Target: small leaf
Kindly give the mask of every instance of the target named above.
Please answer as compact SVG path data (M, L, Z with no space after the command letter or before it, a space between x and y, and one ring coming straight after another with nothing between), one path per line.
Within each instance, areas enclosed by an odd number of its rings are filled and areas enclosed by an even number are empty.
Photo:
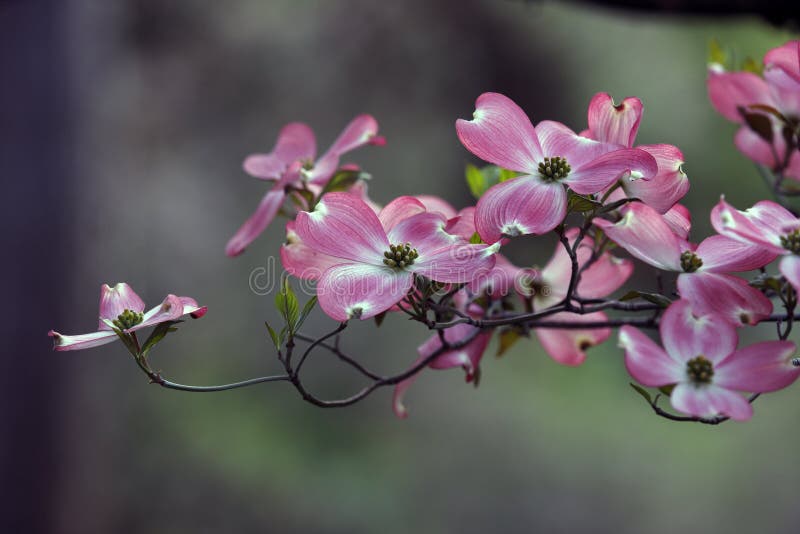
M570 190L568 193L568 212L579 213L589 212L599 207L603 204L592 198L578 194Z
M159 342L169 333L175 331L175 325L184 321L166 321L157 325L144 343L141 348L141 354L145 355Z
M677 384L669 384L669 385L658 387L659 391L665 395L670 396L676 385Z
M652 398L649 392L647 391L642 387L636 384L630 382L630 386L641 396L650 404L652 405Z
M338 170L329 181L323 190L321 196L329 192L347 191L360 179L366 175L360 171L350 170Z
M316 304L318 299L316 295L315 295L304 305L303 309L300 313L299 317L296 324L294 328L297 332L302 326L302 325Z
M469 241L470 244L482 244L484 243L479 235L476 231L471 237Z
M708 57L709 63L717 64L725 66L727 59L727 55L720 43L717 39L712 39L709 44L709 52Z
M284 277L281 291L275 296L275 306L284 319L291 333L295 331L295 326L299 317L299 305L296 296L291 287L288 277Z
M265 323L266 328L267 328L276 350L280 350L282 343L278 335L272 327L266 322Z
M498 175L498 182L501 183L512 179L522 175L524 173L519 173L519 172L501 168L500 167Z
M759 113L751 113L746 111L743 107L739 107L739 111L748 127L760 137L769 143L772 143L774 138L774 134L771 121L767 116Z
M298 189L293 191L306 202L304 206L295 195L289 195L293 200L293 202L303 210L312 210L316 203L316 199L314 193L308 190L304 189Z
M741 70L755 74L760 76L763 71L763 65L757 62L751 57L746 57L742 64Z
M374 316L374 321L376 325L376 327L380 327L384 321L387 312L383 312Z
M468 164L465 171L467 184L472 195L478 200L488 187L487 187L483 173L474 165Z
M521 336L518 330L514 329L507 329L500 332L499 337L499 344L496 355L498 357L502 356L505 353L514 345Z

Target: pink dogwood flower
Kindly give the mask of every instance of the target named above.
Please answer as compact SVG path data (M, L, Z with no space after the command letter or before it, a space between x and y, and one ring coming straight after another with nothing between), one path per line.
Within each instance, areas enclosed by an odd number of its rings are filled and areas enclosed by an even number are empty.
M642 150L626 148L581 137L562 124L551 121L543 121L534 127L523 110L507 97L496 93L484 93L478 98L472 120L459 119L456 124L459 139L468 150L483 160L524 174L516 178L497 184L488 190L479 200L475 217L477 232L486 243L495 243L503 236L516 236L526 234L540 234L550 231L563 221L567 212L567 195L565 186L580 194L593 194L603 190L623 175L648 179L656 175L658 168L654 157Z
M800 292L800 220L784 207L772 201L761 201L745 211L736 210L722 198L712 211L711 218L713 227L721 234L745 243L759 247L774 256L783 256L779 266L779 270L796 291Z
M784 166L784 157L789 156L788 164L782 173L786 177L800 180L800 152L795 150L786 155L786 141L782 132L786 122L796 121L800 116L800 41L794 40L767 52L764 57L764 69L763 78L752 72L726 72L718 63L710 66L707 84L709 97L714 108L727 119L741 126L735 136L735 145L749 159L775 170ZM742 111L761 114L769 119L772 130L772 143L763 137L765 132L758 132L748 126Z
M585 361L587 349L605 342L611 335L611 328L560 329L536 328L535 332L544 349L555 361L564 365L577 366ZM565 248L559 243L552 257L536 277L528 279L535 310L543 310L559 303L566 297L572 272L571 260ZM584 298L601 298L606 297L621 287L633 273L633 263L629 260L621 259L605 252L590 266L583 271L577 289L577 294ZM584 314L561 312L546 317L552 321L565 321L577 323L606 321L609 317L603 312ZM591 256L591 245L583 241L576 252L579 266L583 267ZM566 236L572 247L579 231L574 228L567 231Z
M689 180L681 168L684 162L682 153L677 147L668 144L634 145L643 112L643 106L640 99L633 97L625 98L620 104L616 104L608 93L597 93L591 100L588 111L588 129L580 134L584 136L605 143L616 145L621 148L637 148L643 150L653 156L657 164L657 173L650 180L624 180L620 181L622 191L630 198L637 198L664 214L689 191ZM617 195L609 198L615 200Z
M459 324L444 331L445 341L450 344L456 344L471 340L461 347L444 351L427 364L430 369L443 370L460 367L464 370L466 382L476 382L479 375L479 364L491 338L492 332L488 330L481 331L478 327L467 324ZM395 415L400 418L406 418L409 414L403 402L406 392L420 374L418 373L395 385L392 402ZM434 334L417 349L419 357L414 366L426 360L442 349L443 345L439 334ZM475 318L482 316L483 311L478 305L469 305L469 314ZM464 300L466 293L462 290L456 296L456 300Z
M732 272L743 272L759 268L769 263L775 258L775 254L760 247L718 235L709 237L696 246L676 235L664 218L652 208L642 203L633 203L623 208L621 220L616 223L602 219L595 219L594 223L606 233L608 237L635 257L659 269L681 273L677 281L678 291L683 298L690 300L697 313L717 313L735 325L755 324L772 313L772 303L758 290L749 286L745 280L726 274Z
M321 308L334 319L344 321L354 317L365 319L385 311L403 299L413 285L414 275L421 275L438 282L451 283L467 282L493 266L499 245L470 245L462 238L445 232L447 221L443 214L424 211L413 214L423 204L410 197L384 208L379 217L360 199L348 193L329 193L320 200L312 212L299 212L294 230L305 245L317 252L340 259L340 263L327 268L318 280L317 291Z
M232 257L241 254L264 230L272 221L286 199L287 189L293 187L300 188L307 187L319 191L330 179L339 167L340 156L367 144L378 145L385 145L385 139L377 134L378 125L375 119L369 115L359 115L349 123L330 148L315 162L316 142L313 130L303 123L291 123L284 126L280 132L275 146L269 154L253 154L245 159L243 166L247 173L257 178L275 182L263 198L256 210L227 243L226 254Z
M52 330L47 334L54 339L54 350L59 351L78 350L100 346L119 339L115 330L130 333L168 321L175 321L188 314L193 318L201 318L207 311L207 306L200 307L195 300L189 297L179 297L171 294L167 296L161 304L145 312L145 304L127 283L118 283L113 288L103 283L101 290L98 331L86 334L72 335L64 335Z
M665 311L660 324L660 331L663 348L637 329L626 325L621 328L619 336L620 345L625 351L625 364L630 375L643 385L650 387L675 386L670 395L671 404L676 411L698 418L710 417L721 414L742 422L752 417L752 405L738 392L761 393L771 392L790 386L800 375L800 368L792 366L791 359L795 351L795 344L787 341L769 341L757 343L737 350L738 338L735 328L728 322L715 315L695 315L689 300L678 300Z

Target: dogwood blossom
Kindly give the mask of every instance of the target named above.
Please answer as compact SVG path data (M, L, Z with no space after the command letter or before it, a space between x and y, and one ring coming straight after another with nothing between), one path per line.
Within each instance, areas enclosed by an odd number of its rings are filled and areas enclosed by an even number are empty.
M696 315L687 299L674 302L665 312L659 325L663 349L635 327L622 326L619 336L620 345L625 351L625 364L630 374L643 385L651 387L675 386L670 395L671 404L677 411L696 417L709 417L721 414L740 421L749 419L752 415L752 405L738 392L761 393L779 390L793 383L800 375L800 368L792 366L791 359L795 352L795 344L787 341L769 341L757 343L737 350L738 338L735 328L716 315Z

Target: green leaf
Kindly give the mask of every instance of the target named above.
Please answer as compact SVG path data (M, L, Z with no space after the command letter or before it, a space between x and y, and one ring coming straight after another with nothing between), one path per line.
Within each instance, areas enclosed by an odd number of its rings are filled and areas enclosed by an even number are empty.
M275 303L276 307L283 317L287 325L290 332L294 332L299 316L299 306L298 301L291 287L288 277L284 277L281 290L275 297Z
M713 63L725 66L727 61L727 55L720 43L717 39L712 39L709 44L709 50L708 59L709 63Z
M657 293L653 293L637 291L634 290L627 293L618 300L623 301L627 301L639 298L660 306L665 308L672 304L672 300L665 296Z
M472 195L477 199L486 191L487 187L483 173L474 165L468 164L465 172L467 184Z
M660 392L668 396L670 396L676 385L677 384L669 384L671 385L662 386L658 388Z
M329 192L347 191L360 179L365 178L369 175L360 171L352 170L340 170L334 174L323 190L321 196Z
M314 193L308 190L304 189L297 189L293 191L305 200L305 206L293 195L289 195L294 204L303 210L312 210L316 203L316 199Z
M176 330L174 326L182 322L184 322L180 320L176 321L168 321L158 324L143 344L141 348L141 354L146 355L158 342L162 341L167 334Z
M308 301L307 301L302 310L295 326L295 330L299 330L306 319L310 313L313 309L317 302L317 296L315 295Z
M518 330L514 329L507 329L500 332L499 337L499 343L497 351L496 356L499 357L506 353L519 339L521 336Z
M580 213L589 212L603 205L602 203L594 199L587 196L580 195L570 190L568 192L568 212Z
M523 173L518 172L506 169L500 168L498 175L498 182L504 182L512 179L522 175Z
M756 61L750 57L746 57L741 66L741 70L755 74L761 76L763 71L763 65Z
M652 398L649 392L647 391L642 387L636 384L630 382L630 386L641 396L650 404L652 405Z
M476 231L471 237L469 241L471 245L472 244L482 244L484 243L479 235Z
M282 340L280 339L278 335L272 327L265 321L265 325L268 330L270 336L276 349L276 350L280 350L282 344Z

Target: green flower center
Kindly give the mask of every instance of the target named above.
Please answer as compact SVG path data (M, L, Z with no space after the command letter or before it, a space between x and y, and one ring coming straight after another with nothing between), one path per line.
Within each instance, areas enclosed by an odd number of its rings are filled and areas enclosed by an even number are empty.
M554 157L545 157L543 162L540 162L538 166L538 171L541 177L542 178L547 181L557 181L566 177L570 173L571 168L566 159L558 156Z
M685 251L685 252L681 254L681 266L684 272L691 273L697 271L703 264L702 260L693 252L689 251Z
M700 355L687 362L687 375L692 382L698 384L703 384L710 383L714 374L713 363L707 359L702 355Z
M121 330L127 330L139 324L143 321L143 313L137 312L127 309L125 309L117 318L112 321L117 328Z
M413 264L418 257L418 253L416 249L412 248L410 243L406 243L404 244L390 245L390 248L384 254L384 258L383 263L388 266L397 269L403 269Z
M796 254L800 254L800 229L796 229L790 233L780 237L781 246L786 249Z

